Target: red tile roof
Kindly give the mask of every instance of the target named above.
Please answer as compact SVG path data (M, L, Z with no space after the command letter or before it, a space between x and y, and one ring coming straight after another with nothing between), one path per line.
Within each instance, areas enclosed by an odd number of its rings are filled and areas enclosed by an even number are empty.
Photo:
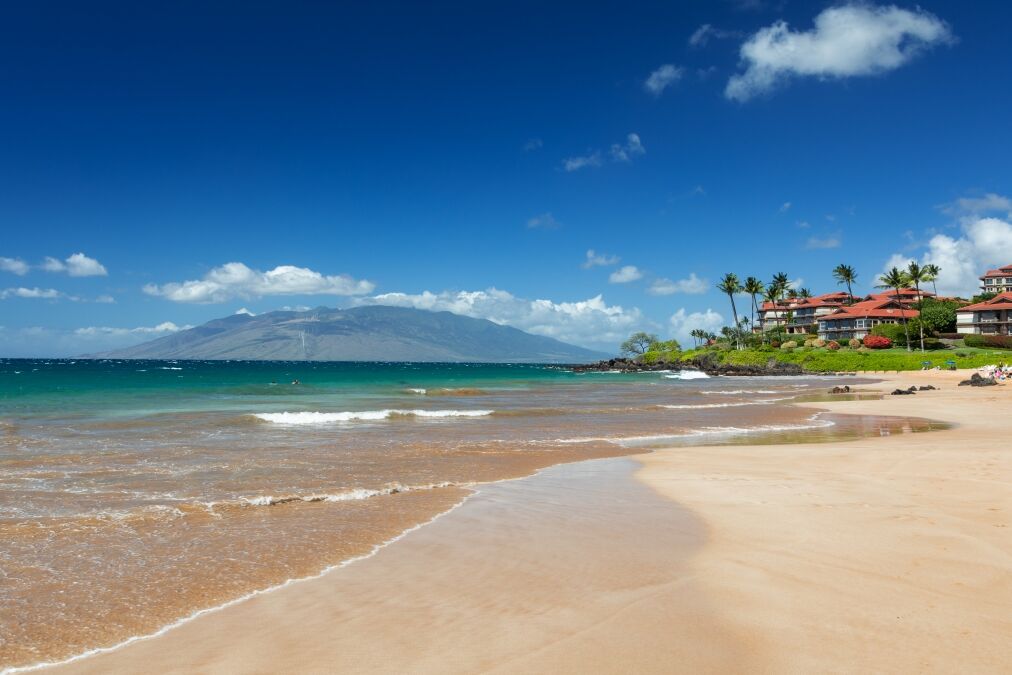
M903 306L894 299L873 299L856 303L848 307L844 307L822 318L822 320L838 320L852 318L913 318L919 315L918 311Z
M1007 265L997 269L989 270L979 279L998 277L1003 277L1012 275L1012 265Z
M957 310L957 313L964 312L1004 310L1012 309L1012 291L1008 291L997 295L993 298L982 302L962 307Z

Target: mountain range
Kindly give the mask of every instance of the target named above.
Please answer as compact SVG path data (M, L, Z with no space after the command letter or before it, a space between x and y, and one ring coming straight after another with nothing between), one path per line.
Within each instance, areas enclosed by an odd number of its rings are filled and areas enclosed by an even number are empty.
M593 361L609 355L485 320L455 314L389 306L365 306L348 309L319 308L306 311L275 311L258 315L236 314L134 346L89 356L95 358L154 359L366 361L575 363Z

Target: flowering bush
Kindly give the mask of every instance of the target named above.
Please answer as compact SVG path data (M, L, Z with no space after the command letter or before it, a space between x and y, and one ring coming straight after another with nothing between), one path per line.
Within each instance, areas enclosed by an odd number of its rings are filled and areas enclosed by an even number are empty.
M839 350L841 346L838 342L834 340L827 343L826 346L829 350Z
M804 342L804 347L809 348L814 346L816 341L815 339L806 339Z
M788 341L781 344L780 348L786 350L791 350L798 347L797 341Z
M818 348L824 348L827 344L825 340L819 339L818 339L814 341L813 346L817 347Z
M869 335L864 338L863 342L864 346L873 349L886 349L892 347L892 340L885 336Z
M861 347L861 341L856 338L851 338L848 342L848 346L853 349L857 349Z

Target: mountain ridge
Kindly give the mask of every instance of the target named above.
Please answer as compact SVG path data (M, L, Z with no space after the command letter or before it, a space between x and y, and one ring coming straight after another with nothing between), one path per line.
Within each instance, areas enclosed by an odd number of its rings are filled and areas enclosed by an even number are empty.
M575 363L598 360L606 354L492 322L443 311L435 312L411 308L371 305L346 309L320 308L304 311L279 310L257 315L237 314L209 321L204 324L134 346L86 356L81 358L246 360L365 361L475 362Z

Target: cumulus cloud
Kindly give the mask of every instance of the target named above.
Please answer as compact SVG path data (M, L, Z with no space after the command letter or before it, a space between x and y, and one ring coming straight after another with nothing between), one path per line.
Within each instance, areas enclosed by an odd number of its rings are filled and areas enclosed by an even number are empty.
M594 249L589 249L586 253L586 259L581 266L585 269L590 269L599 266L611 266L617 264L620 260L619 256L597 253Z
M666 278L661 278L655 279L647 290L651 295L669 295L678 293L689 294L701 294L706 292L709 288L709 281L700 278L694 273L690 273L689 277L679 280L673 281Z
M629 133L624 143L615 143L611 145L608 155L612 162L629 162L635 157L645 154L646 150L639 135L635 133ZM600 150L593 150L584 155L567 158L563 160L563 167L565 171L570 172L576 171L584 168L599 167L604 164L604 156Z
M645 149L638 134L634 133L629 133L624 144L612 144L610 152L611 156L615 161L628 162L634 157L645 154Z
M731 77L725 89L726 98L741 101L769 92L784 81L794 77L840 78L873 75L897 69L931 47L953 41L953 36L947 24L936 16L923 10L905 10L892 5L879 7L863 4L849 4L825 9L814 19L814 28L808 31L792 31L786 22L780 21L761 29L746 40L739 51L745 70Z
M709 308L703 312L693 312L689 313L682 307L670 317L669 322L670 329L674 338L685 344L691 341L691 330L700 329L710 332L718 332L726 323L721 314Z
M944 206L942 210L950 215L971 219L982 214L1001 213L1012 221L1012 198L992 193L988 193L979 197L963 197L950 204Z
M447 291L436 293L426 291L418 294L388 293L353 300L356 305L377 304L416 308L433 311L447 311L471 317L487 319L496 323L576 344L612 348L632 331L643 328L645 321L639 309L607 304L601 295L577 302L556 302L546 299L526 299L517 297L506 291L490 288L482 291Z
M630 265L626 265L613 272L609 276L610 283L617 284L629 283L641 279L644 275L636 266Z
M0 291L0 299L5 299L13 297L28 299L55 299L64 298L76 300L73 296L67 296L63 293L55 289L46 289L35 287L31 288L21 287L16 288L10 288Z
M534 229L540 228L545 229L556 229L561 226L561 223L553 216L551 212L546 212L530 218L527 222L527 228Z
M46 257L40 267L44 270L50 272L65 273L73 277L108 276L106 268L97 260L79 252L72 255L62 261L52 257Z
M792 207L792 203L791 201L787 201L783 203L779 209L780 214L781 213L785 213L791 209Z
M812 236L807 239L805 247L807 249L832 249L840 247L842 243L841 237L839 233L831 234L824 237Z
M202 279L168 283L163 285L149 284L143 287L143 291L149 295L163 297L176 302L208 304L224 302L237 297L248 298L285 295L320 295L355 296L369 294L376 286L368 280L357 280L347 275L324 275L314 270L288 265L279 266L265 272L252 269L240 262L231 262L210 270Z
M134 328L104 327L88 327L78 328L73 331L75 335L87 337L96 336L116 336L139 335L155 335L172 333L193 328L190 325L180 326L170 321L166 321L155 326L147 327L143 326Z
M570 157L563 160L563 166L566 172L571 172L590 167L600 167L603 163L602 157L600 151L594 151L586 155Z
M0 271L9 272L21 276L25 275L29 271L30 266L22 260L14 258L0 257Z
M644 89L653 95L658 96L667 88L681 79L684 75L684 68L670 64L664 64L659 67L650 74L644 82Z
M704 47L709 43L711 39L722 39L740 37L742 34L736 31L731 31L718 29L709 24L703 24L692 33L688 40L688 44L692 47L697 48Z
M1009 221L993 217L981 217L963 222L961 235L956 237L945 234L937 234L930 239L926 247L919 257L921 264L932 263L939 266L940 272L936 285L940 294L969 297L979 292L979 278L987 269L1007 264L1012 260L1012 225ZM911 257L896 253L888 259L885 269L895 266L904 267Z

